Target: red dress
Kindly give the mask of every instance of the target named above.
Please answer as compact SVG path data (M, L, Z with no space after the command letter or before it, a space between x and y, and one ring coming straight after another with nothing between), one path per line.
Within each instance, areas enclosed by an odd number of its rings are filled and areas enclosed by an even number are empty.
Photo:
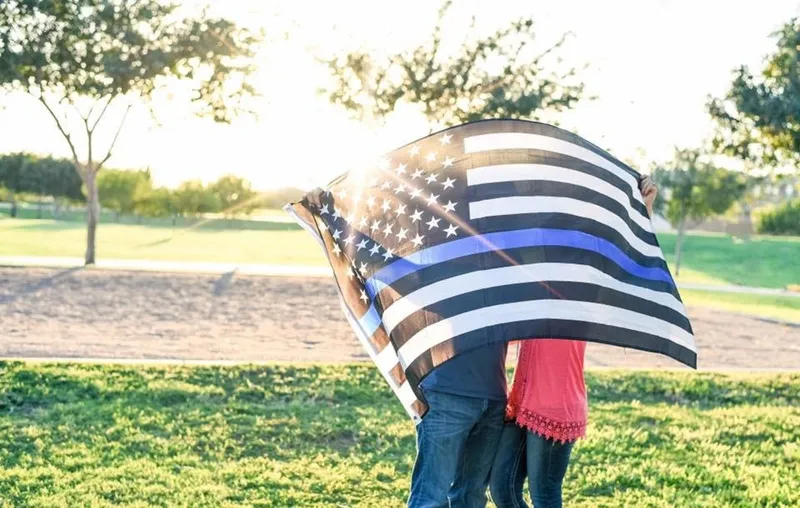
M584 360L586 343L581 341L554 339L522 340L516 370L506 412L506 417L521 426L544 437L564 442L574 441L585 435L588 415L587 395L584 379Z

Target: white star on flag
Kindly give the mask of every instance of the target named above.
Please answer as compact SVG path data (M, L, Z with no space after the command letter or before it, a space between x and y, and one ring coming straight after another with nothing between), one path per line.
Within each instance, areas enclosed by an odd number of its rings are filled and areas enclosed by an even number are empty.
M454 158L447 156L449 157L446 157L443 163L443 169L445 169L452 166L455 159L452 159Z
M332 218L334 221L338 220L341 216L341 214L340 210L336 207L334 207L334 212L332 216Z
M342 233L342 231L337 229L337 230L334 231L333 235L332 235L335 240L339 240Z
M404 228L401 228L399 232L396 234L398 241L406 238L407 232L408 230Z
M420 153L420 149L418 145L414 145L411 149L410 154L412 155L410 156L415 156L419 154Z
M392 234L393 227L392 224L387 223L387 224L384 230L383 231L385 237L387 237Z
M359 251L367 247L368 241L367 239L362 239L357 245L357 251Z
M386 249L385 253L381 256L383 256L385 261L394 257L392 249Z
M419 198L423 191L420 189L415 188L410 194L410 197L413 198Z
M453 135L447 134L445 134L441 137L440 142L443 146L444 145L450 144L452 136Z
M388 212L391 209L390 200L386 199L384 199L381 208L384 212Z
M362 216L359 222L359 227L362 228L367 228L368 226L368 217L366 216Z
M334 244L334 248L332 250L338 257L341 253L342 252L341 249L338 244Z
M458 228L458 226L454 226L453 224L450 224L450 227L446 228L445 231L447 234L447 239L451 236L455 236L457 235L456 231Z
M415 213L410 216L412 222L416 223L417 221L421 220L423 213L417 209L415 209Z
M415 247L418 247L422 245L424 237L423 237L418 234L417 233L416 237L411 240Z
M435 195L431 193L428 199L427 200L427 205L430 206L436 204L439 197L439 195Z
M347 245L351 245L355 239L355 235L351 235L343 241Z
M370 208L375 205L375 200L376 200L375 196L371 195L370 195L366 202L367 207Z
M373 246L373 247L370 248L369 253L370 251L370 256L372 256L379 253L380 247L380 246L376 241Z
M383 190L390 189L392 185L391 181L387 180L381 185L380 189Z
M432 217L430 221L426 223L428 226L429 230L436 228L439 228L438 224L440 220L439 218L433 217Z
M380 229L380 227L381 221L376 221L378 220L374 221L373 222L370 228L371 231L374 232Z
M401 183L395 188L394 192L396 195L400 193L405 192L405 186Z
M439 176L435 173L431 173L426 179L426 182L429 184L433 183L437 181L437 176Z
M419 168L414 171L411 176L412 180L419 178L421 178L423 171L421 168Z
M368 266L366 263L367 262L362 262L359 267L359 269L362 274L366 273Z
M403 174L407 173L406 172L407 165L405 164L399 164L395 170L398 175Z
M427 161L432 162L436 160L436 156L437 156L435 152L430 152L426 158Z
M447 204L443 206L444 210L447 212L453 212L457 203L455 203L449 200Z
M368 302L369 300L369 299L364 290L361 290L361 294L360 299L364 301L364 302Z
M443 190L445 190L449 188L453 188L456 180L453 179L448 177L442 184L443 186Z
M328 204L323 204L323 205L320 209L320 214L330 214Z
M406 206L404 203L400 202L395 212L398 216L406 213Z

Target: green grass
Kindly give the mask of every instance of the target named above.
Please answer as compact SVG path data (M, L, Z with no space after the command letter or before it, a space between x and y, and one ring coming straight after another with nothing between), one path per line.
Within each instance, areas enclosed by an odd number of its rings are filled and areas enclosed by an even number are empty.
M325 260L314 240L294 223L238 220L211 220L198 225L183 224L173 227L168 219L159 220L146 225L102 223L98 231L98 258L107 258L297 264L302 265L322 265ZM711 284L733 284L774 288L800 283L800 238L754 237L751 242L737 243L731 238L719 235L689 235L685 243L680 281ZM78 222L26 219L0 219L0 256L83 256L85 235L84 225ZM668 260L672 265L675 236L664 233L658 237Z
M0 363L0 506L352 506L403 506L414 456L414 429L373 367L368 365L236 367L144 367ZM788 506L800 504L800 374L732 375L700 373L588 372L591 407L588 438L577 445L565 485L566 506Z
M686 290L681 290L681 296L688 307L703 307L723 310L800 323L800 298L764 295L758 295Z
M688 235L683 247L681 274L677 281L718 284L730 284L774 288L783 288L790 284L800 284L800 238L755 236L748 242L738 242L731 237L720 235ZM659 241L670 265L674 267L674 250L676 235L660 234Z
M101 224L98 229L97 258L101 258L250 263L309 265L322 264L324 260L322 252L310 235L291 224L265 222L261 223L262 230L223 229L219 224L214 228L215 221L198 228L179 228L116 224ZM0 256L37 256L82 257L85 249L85 227L82 223L45 220L0 220Z

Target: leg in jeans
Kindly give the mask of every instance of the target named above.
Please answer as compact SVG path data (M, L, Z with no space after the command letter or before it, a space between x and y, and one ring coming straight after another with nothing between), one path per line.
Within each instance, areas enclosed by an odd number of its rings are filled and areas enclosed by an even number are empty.
M449 506L448 494L457 474L468 439L473 429L480 420L484 411L486 400L426 390L425 396L429 405L429 411L417 426L417 455L412 474L411 491L408 503L409 508L436 508Z
M486 506L487 500L486 493L491 469L502 433L506 401L482 399L484 409L480 418L470 433L466 443L456 476L449 495L452 507L468 507L482 508Z
M524 482L527 476L526 441L526 430L513 422L505 422L490 476L490 489L492 500L498 508L527 508L523 495Z
M542 437L532 432L527 432L526 440L527 454L527 463L529 486L534 508L562 508L562 484L569 462L573 442L563 443Z

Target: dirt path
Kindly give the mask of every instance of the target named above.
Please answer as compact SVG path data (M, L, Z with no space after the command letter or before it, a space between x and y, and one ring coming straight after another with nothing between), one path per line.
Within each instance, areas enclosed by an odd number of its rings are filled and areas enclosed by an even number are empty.
M351 361L368 359L343 318L332 281L322 278L245 276L233 274L216 275L44 269L0 268L0 357L74 357L262 361ZM705 309L689 309L700 349L700 368L767 368L800 369L800 329ZM591 344L587 354L588 365L611 367L678 367L677 363L657 355Z

